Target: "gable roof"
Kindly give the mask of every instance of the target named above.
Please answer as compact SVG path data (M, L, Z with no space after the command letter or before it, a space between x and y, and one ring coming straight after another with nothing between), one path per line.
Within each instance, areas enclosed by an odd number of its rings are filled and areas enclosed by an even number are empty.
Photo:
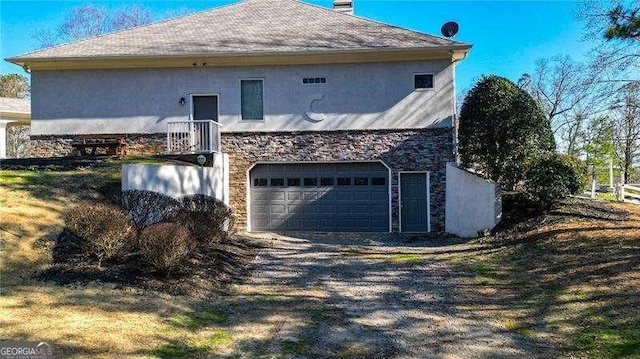
M326 53L368 51L434 49L467 50L472 46L463 43L370 20L293 0L249 0L181 17L53 47L7 59L12 62L22 65L29 62L50 59L62 60L69 59L89 59L206 56L301 53Z

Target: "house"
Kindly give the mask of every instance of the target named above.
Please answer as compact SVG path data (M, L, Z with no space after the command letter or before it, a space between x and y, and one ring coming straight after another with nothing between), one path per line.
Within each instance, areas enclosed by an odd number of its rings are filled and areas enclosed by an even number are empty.
M445 224L446 163L455 161L455 64L466 57L471 45L354 16L351 1L337 0L333 10L292 0L249 0L190 15L42 50L7 59L32 73L32 154L39 156L67 156L72 150L71 143L80 136L123 136L131 153L223 152L229 155L230 205L248 230L391 231L414 232L443 231Z
M28 126L30 123L30 102L28 99L10 98L0 97L0 159L7 158L7 143L8 127L18 125Z

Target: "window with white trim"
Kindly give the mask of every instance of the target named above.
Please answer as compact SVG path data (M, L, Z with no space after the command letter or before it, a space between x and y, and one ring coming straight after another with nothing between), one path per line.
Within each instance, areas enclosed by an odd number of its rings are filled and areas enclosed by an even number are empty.
M244 79L240 80L241 86L241 120L264 120L264 107L263 84L263 79Z
M414 74L414 89L433 89L434 87L434 75L432 74Z

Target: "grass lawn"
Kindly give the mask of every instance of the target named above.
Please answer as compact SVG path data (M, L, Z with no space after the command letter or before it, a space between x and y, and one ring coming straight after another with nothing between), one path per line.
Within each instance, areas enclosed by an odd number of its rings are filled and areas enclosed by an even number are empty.
M589 207L588 201L559 209L501 242L486 245L486 249L457 255L446 256L440 259L454 261L461 267L474 273L471 289L488 297L469 308L472 312L489 313L502 319L505 329L518 332L532 338L547 340L554 344L563 357L614 358L640 358L640 205L615 203L594 211L600 215L575 213L576 207ZM629 217L623 220L611 220L606 217L617 210L630 211ZM569 217L559 223L553 219L559 216Z
M120 167L123 162L151 162L147 160L124 159L120 161L108 161L91 168L68 171L0 171L0 244L2 259L0 266L0 340L15 340L46 341L53 345L55 356L69 358L104 357L180 357L209 352L213 348L222 348L231 342L230 335L215 325L225 322L226 316L213 307L212 302L194 298L166 295L140 289L122 288L99 282L89 283L85 286L62 286L33 279L31 274L46 267L51 261L50 249L53 241L63 228L62 214L80 201L100 198L97 189L109 182L120 181Z
M237 344L249 340L268 345L281 320L278 316L237 319L233 311L249 302L265 307L278 307L280 293L232 292L223 297L197 298L170 295L137 288L122 288L99 282L62 286L33 279L33 273L43 269L50 263L52 242L63 228L62 215L72 206L82 201L100 198L97 189L107 183L120 180L120 164L133 160L108 161L90 168L70 171L0 171L0 339L43 341L51 343L57 356L67 358L104 357L152 357L170 358L233 355ZM603 216L557 210L555 216L564 216L565 220L557 221L551 215L504 238L483 240L478 250L423 254L401 253L391 254L369 253L346 247L342 254L347 258L381 260L393 265L408 266L426 261L447 261L469 274L463 295L471 297L468 306L459 310L499 319L505 329L550 343L565 357L620 358L640 357L640 207L628 204L611 204L611 213L620 208L632 213L627 219L613 219ZM298 357L313 343L290 341L282 346L282 357ZM295 314L295 308L284 306L277 313ZM317 300L322 302L324 293L318 293ZM344 357L359 357L355 352Z

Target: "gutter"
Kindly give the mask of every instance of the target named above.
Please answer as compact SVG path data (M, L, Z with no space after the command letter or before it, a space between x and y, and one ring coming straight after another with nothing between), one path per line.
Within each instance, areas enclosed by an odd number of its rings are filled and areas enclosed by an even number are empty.
M193 54L157 55L91 56L61 57L42 57L34 58L18 56L4 59L22 67L28 72L33 69L115 68L166 67L189 67L210 66L272 65L285 64L341 63L358 62L393 61L424 59L439 59L447 57L454 63L465 58L472 45L468 44L455 44L442 46L415 48L389 48L335 49L323 51L255 52L228 52Z

